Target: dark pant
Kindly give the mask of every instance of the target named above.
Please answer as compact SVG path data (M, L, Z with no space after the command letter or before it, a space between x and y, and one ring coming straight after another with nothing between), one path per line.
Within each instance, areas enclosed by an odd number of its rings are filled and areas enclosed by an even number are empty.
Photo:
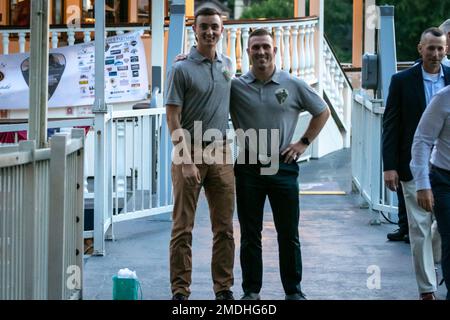
M397 189L398 205L398 225L401 233L406 234L409 232L407 215L403 191L401 184L400 183Z
M240 224L241 238L240 258L243 281L242 285L244 293L252 292L259 293L262 285L263 269L261 235L263 224L264 207L266 196L268 196L272 210L277 236L279 251L279 264L282 283L286 294L301 293L300 284L302 277L302 266L300 245L298 229L299 221L299 189L297 180L299 169L296 162L290 164L280 163L278 173L274 175L261 175L259 170L263 167L259 164L236 164L234 169L236 180L236 196L238 216Z
M434 167L431 168L430 177L434 199L435 201L434 212L437 222L439 232L441 236L442 246L442 258L441 263L443 275L447 289L447 300L450 300L450 295L449 291L450 287L450 172Z

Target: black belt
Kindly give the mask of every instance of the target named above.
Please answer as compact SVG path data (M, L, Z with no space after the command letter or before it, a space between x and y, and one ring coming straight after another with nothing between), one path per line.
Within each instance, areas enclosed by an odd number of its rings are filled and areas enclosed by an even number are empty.
M434 165L431 165L431 168L434 170L439 171L448 175L450 175L450 170L443 169Z

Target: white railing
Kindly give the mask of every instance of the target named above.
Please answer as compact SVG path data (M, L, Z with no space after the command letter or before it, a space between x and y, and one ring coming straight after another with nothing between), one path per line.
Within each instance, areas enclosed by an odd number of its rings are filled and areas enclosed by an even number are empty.
M323 65L323 75L322 79L323 83L322 87L326 95L335 114L339 120L339 126L343 135L344 147L350 147L351 114L352 108L352 87L338 61L334 53L330 47L325 37L323 40L323 57L322 61Z
M72 131L72 135L56 134L50 141L51 148L36 150L34 141L21 141L18 146L0 147L0 299L72 299L81 298L81 289L83 262L83 197L82 192L84 132L80 129Z
M278 69L286 70L310 83L315 83L318 79L316 71L316 58L317 51L315 45L315 39L318 22L318 18L304 18L300 19L295 19L279 21L253 21L249 22L243 21L224 21L224 31L218 45L218 51L226 55L231 58L233 65L234 72L243 73L248 72L250 65L249 57L246 50L248 43L248 38L251 31L257 28L264 28L273 33L275 42L278 49L276 56L276 65ZM186 30L186 53L195 43L195 36L192 28L188 27Z
M167 132L167 126L164 119L165 113L165 108L151 108L147 109L122 111L113 111L108 122L108 136L112 147L108 155L111 165L110 174L113 185L112 196L112 202L113 208L104 219L105 226L112 223L169 212L172 210L172 195L170 171L171 160L171 141Z
M381 100L370 99L363 91L359 91L354 94L353 100L352 117L352 141L351 145L352 153L352 177L353 183L369 206L369 208L375 211L393 214L397 214L396 199L396 194L385 188L383 180L382 155L382 144L381 140L382 134L382 118L384 111ZM379 222L379 218L375 217L374 222Z
M85 43L92 41L92 36L95 31L95 26L90 27L70 28L50 28L50 40L51 48L57 48L63 46L69 46L81 41ZM13 44L15 48L14 52L24 53L29 50L27 44L30 38L30 29L20 29L0 28L1 41L4 55L11 53ZM120 35L129 32L140 32L142 36L146 30L150 30L150 27L136 26L126 26L122 27L107 27L105 36L108 35Z

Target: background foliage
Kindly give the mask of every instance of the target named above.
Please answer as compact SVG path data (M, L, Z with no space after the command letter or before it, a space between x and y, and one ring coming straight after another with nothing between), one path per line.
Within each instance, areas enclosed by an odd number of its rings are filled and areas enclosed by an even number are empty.
M395 6L395 23L396 39L397 61L415 61L418 57L416 48L422 31L431 26L438 26L444 21L450 17L450 0L377 0L376 5L391 5ZM325 0L325 32L337 54L341 62L351 62L352 48L352 20L353 0ZM286 18L293 17L293 0L253 0L251 5L247 7L243 14L242 19L261 18Z

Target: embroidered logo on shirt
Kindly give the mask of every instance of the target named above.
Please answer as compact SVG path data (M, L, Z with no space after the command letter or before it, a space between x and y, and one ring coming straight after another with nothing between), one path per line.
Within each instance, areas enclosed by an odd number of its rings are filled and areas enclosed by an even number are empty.
M232 77L231 73L225 66L222 68L222 72L227 81L230 81Z
M283 104L289 95L289 94L288 90L284 88L281 88L275 91L275 95L279 103L279 104Z
M1 71L0 73L0 80L1 82L4 78L4 75Z

